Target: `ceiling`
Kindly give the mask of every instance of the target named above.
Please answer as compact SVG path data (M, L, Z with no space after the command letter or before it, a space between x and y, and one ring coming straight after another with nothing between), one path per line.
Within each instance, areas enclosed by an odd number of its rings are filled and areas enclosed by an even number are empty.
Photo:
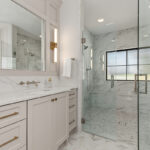
M13 2L9 0L0 0L0 23L6 23L15 25L23 29L28 32L33 34L37 36L40 36L41 32L41 19L38 17L34 15L30 12L23 8Z
M84 0L84 9L85 27L92 33L97 35L98 34L111 32L125 29L133 27L136 27L138 22L138 0ZM104 20L104 22L98 23L97 19L101 19L102 17Z

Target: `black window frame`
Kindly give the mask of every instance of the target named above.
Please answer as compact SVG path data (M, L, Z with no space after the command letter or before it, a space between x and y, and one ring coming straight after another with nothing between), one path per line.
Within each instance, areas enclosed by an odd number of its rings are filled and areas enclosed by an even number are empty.
M137 57L138 55L138 50L141 50L137 48L132 48L130 49L124 49L120 50L106 51L106 81L111 81L111 79L108 79L108 67L109 67L111 66L108 66L108 53L119 52L124 52L122 51L126 52L126 65L112 65L111 67L124 66L126 67L126 77L125 78L127 79L123 80L116 80L116 79L113 81L135 81L133 80L128 80L127 78L128 70L128 66L136 66L138 71L138 56L137 59L137 64L134 64L128 65L128 51L137 51ZM142 48L140 49L144 49L146 48ZM149 63L148 65L150 65Z

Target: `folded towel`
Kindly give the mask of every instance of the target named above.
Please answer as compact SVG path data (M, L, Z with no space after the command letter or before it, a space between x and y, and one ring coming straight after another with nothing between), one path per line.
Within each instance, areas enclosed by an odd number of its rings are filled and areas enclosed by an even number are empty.
M63 65L63 77L71 78L72 66L72 60L70 57L69 59L65 59Z

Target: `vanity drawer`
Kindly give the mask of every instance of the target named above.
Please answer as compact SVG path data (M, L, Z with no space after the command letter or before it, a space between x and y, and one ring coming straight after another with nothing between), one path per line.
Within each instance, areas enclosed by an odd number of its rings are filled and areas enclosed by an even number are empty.
M76 106L76 98L72 98L70 99L69 100L69 107L70 109L75 106Z
M77 125L77 91L78 90L74 89L70 91L69 94L69 132L71 132Z
M77 94L76 96L76 89L74 89L70 91L69 94L69 99L74 98L76 98Z
M0 128L4 127L19 121L25 119L26 117L26 102L20 102L22 103L10 104L12 105L1 106L0 109Z
M75 110L74 108L69 111L69 125L71 121L72 123L72 121L75 120L76 120L76 108Z
M21 149L24 150L23 148L26 144L26 121L24 120L22 121L21 121L12 125L5 127L0 129L0 150L17 150Z
M77 123L77 120L76 117L77 119L76 115L76 111L74 110L75 111L70 111L69 116L69 131L70 131L76 127Z

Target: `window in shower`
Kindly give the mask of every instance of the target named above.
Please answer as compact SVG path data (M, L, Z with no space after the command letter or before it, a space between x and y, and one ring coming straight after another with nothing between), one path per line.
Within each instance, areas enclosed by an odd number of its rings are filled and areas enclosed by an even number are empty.
M128 50L112 51L106 52L106 59L107 57L106 64L106 79L109 80L111 79L111 75L114 75L114 79L117 80L135 80L135 74L137 74L137 66L138 50L136 49L132 49ZM139 49L139 70L140 74L144 74L143 75L147 74L148 78L149 81L150 79L150 59L149 61L150 55L150 48L143 48ZM139 80L145 80L144 76L140 76Z
M135 76L136 73L137 75L137 49L133 49L131 50L126 50L114 51L106 52L106 59L107 57L106 64L106 79L109 80L111 79L111 75L114 75L114 79L117 80L134 80Z

